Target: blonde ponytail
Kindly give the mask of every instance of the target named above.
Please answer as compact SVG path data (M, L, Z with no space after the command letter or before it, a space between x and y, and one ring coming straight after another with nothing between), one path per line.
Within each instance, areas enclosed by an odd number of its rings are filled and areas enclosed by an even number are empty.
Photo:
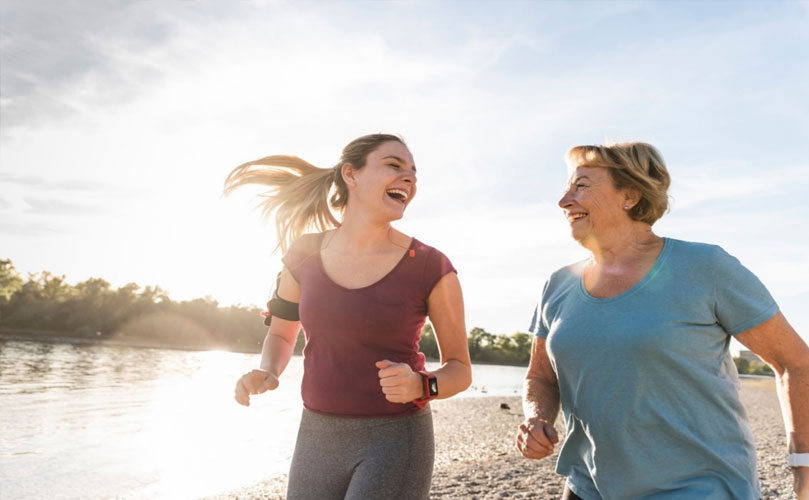
M299 158L293 156L275 155L242 164L234 169L226 178L224 191L227 195L237 188L249 184L269 185L269 189L260 195L263 199L261 206L263 215L268 217L274 214L279 247L286 252L292 242L308 231L324 231L338 226L339 223L329 208L328 195L335 178L335 170L318 168Z
M341 173L342 164L349 163L357 170L365 165L367 156L384 142L395 141L404 144L403 140L397 136L385 134L372 134L355 139L343 149L340 162L333 168L327 169L319 168L295 156L276 155L245 163L232 170L224 182L224 194L228 195L237 188L249 184L258 184L268 186L268 190L261 194L263 200L261 204L263 216L274 215L279 246L284 253L299 236L312 231L324 231L341 225L331 209L341 211L347 203L348 191ZM333 195L328 198L333 184L335 189Z

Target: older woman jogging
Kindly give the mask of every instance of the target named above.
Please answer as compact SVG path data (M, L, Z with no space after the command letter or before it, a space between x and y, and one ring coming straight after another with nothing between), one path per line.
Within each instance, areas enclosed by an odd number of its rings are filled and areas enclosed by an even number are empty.
M792 328L763 284L735 258L717 246L656 236L651 227L666 212L670 177L659 151L644 142L601 146L577 146L568 151L569 183L560 202L574 239L591 253L590 259L559 269L546 281L531 327L535 337L524 393L525 419L517 432L517 446L525 457L537 460L550 455L559 439L553 428L561 403L567 433L555 469L567 478L564 498L589 500L660 499L758 500L760 496L753 438L738 396L737 372L728 351L732 336L768 363L774 369L787 436L785 463L793 467L794 487L800 500L809 500L809 348Z

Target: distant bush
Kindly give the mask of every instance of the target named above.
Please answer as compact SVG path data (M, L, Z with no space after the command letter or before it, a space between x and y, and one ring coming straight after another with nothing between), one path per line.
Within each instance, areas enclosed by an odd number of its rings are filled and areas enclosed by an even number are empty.
M527 333L518 332L512 335L498 334L492 334L481 328L475 327L468 334L467 341L471 359L474 362L508 365L527 366L530 358L533 336ZM428 323L423 327L419 349L429 359L438 360L440 356L437 340L432 326Z
M27 281L19 276L10 260L0 258L0 329L29 333L32 338L43 332L60 336L100 340L118 340L170 346L184 346L196 348L225 348L254 351L260 349L266 330L257 308L238 306L221 307L210 297L179 302L171 300L166 292L158 287L141 287L133 282L114 290L106 280L94 278L73 285L66 282L64 277L45 272L29 274Z
M773 376L774 374L771 368L767 364L760 361L738 357L733 359L739 374Z

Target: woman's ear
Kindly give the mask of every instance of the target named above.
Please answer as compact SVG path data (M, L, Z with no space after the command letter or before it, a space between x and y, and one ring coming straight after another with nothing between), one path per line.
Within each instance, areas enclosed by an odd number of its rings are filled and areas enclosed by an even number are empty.
M340 172L347 187L356 187L357 183L356 178L356 174L357 170L349 163L343 163L340 169Z
M634 189L625 189L624 192L624 201L623 206L628 207L627 209L630 210L636 205L638 204L641 198L640 192Z

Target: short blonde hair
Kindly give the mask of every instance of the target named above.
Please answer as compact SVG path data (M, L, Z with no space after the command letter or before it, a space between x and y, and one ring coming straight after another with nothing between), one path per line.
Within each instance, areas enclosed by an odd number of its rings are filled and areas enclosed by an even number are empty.
M668 198L667 191L670 185L670 176L660 153L650 144L639 142L630 142L602 145L583 145L570 148L565 157L568 167L587 166L607 168L615 188L633 190L641 197L637 204L628 211L629 216L634 220L652 225L668 210Z

